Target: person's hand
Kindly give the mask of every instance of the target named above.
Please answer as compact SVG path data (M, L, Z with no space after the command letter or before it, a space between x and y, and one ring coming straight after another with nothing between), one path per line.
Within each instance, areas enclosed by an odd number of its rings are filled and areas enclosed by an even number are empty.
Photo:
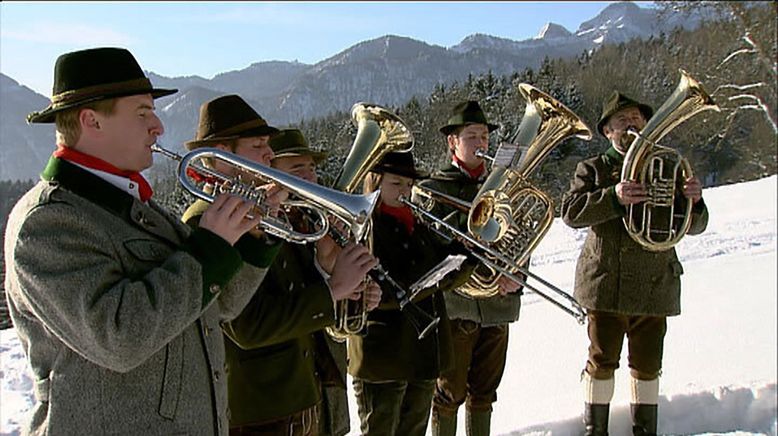
M497 280L497 284L499 288L499 294L503 296L510 294L515 293L524 286L522 285L505 276L506 275L501 275Z
M365 303L367 311L370 311L376 308L380 303L382 295L382 291L379 285L372 280L367 280L364 292Z
M219 236L232 245L244 234L250 230L258 226L261 221L261 217L257 216L252 219L247 218L247 215L252 208L253 204L245 201L239 197L227 194L219 194L214 201L203 214L200 220L199 226L210 231Z
M618 183L615 187L615 191L618 201L622 205L629 205L639 203L648 200L648 197L646 189L642 184L632 181L625 181Z
M362 290L362 283L365 279L367 273L378 264L377 260L369 251L365 246L351 242L343 247L338 254L329 281L329 285L334 300L337 301L347 298L356 300L360 298L360 294Z
M276 217L281 206L289 197L289 191L274 183L270 183L259 187L265 191L265 196L262 202L262 206L266 210L268 215Z
M317 261L324 271L331 275L333 270L339 253L342 250L328 234L315 242L316 246L316 251Z
M699 179L695 177L690 177L684 181L683 190L683 195L687 198L691 199L694 205L702 198L702 185Z

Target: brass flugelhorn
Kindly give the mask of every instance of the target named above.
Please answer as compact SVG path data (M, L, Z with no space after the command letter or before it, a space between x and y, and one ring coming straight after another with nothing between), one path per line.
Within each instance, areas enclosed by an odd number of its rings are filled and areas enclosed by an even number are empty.
M351 109L352 122L357 125L357 134L341 171L333 185L334 189L351 192L360 187L366 175L388 152L411 152L415 139L404 121L391 111L374 104L361 102L355 104ZM385 288L391 289L401 309L416 330L420 339L432 332L439 322L439 318L434 318L422 310L411 301L407 292L379 264L369 272L369 278L377 283L383 284ZM343 341L350 335L360 334L365 328L367 320L367 308L363 297L358 300L344 300L336 303L335 325L327 328L327 333L336 340ZM371 246L370 232L366 231L363 237L355 237L353 241L363 243L372 251ZM341 246L349 240L332 228L333 239ZM376 191L372 194L380 195L380 191Z
M201 147L182 155L166 149L158 143L152 146L152 150L178 162L177 177L183 188L198 198L211 203L219 193L228 193L236 195L255 204L255 209L263 216L259 226L267 233L293 243L306 243L316 241L328 233L330 216L343 222L355 238L363 238L369 227L371 216L378 200L378 194L360 195L346 193L328 188L217 148ZM271 216L263 205L265 190L260 186L271 182L290 192L297 200L283 202L280 216ZM299 208L316 217L320 229L313 233L303 233L295 230L283 212L283 209ZM225 174L204 163L203 159L217 160L234 168L239 175ZM192 172L212 180L214 188L212 193L203 189L202 183L192 179Z
M703 111L720 109L699 83L684 70L680 70L681 78L675 90L647 122L643 129L638 133L634 128L627 131L635 137L626 153L621 172L621 181L631 180L642 184L646 187L648 199L643 202L627 206L627 213L623 219L628 235L648 251L662 251L670 249L684 237L691 226L692 200L687 198L680 205L681 211L676 210L676 191L678 184L693 175L693 170L687 159L674 149L657 144L668 132L686 120Z

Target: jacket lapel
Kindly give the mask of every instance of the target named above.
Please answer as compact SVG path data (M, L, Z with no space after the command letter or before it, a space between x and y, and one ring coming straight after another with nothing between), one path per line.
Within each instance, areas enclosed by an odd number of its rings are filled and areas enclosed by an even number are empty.
M63 188L101 207L120 218L176 245L180 244L182 238L186 233L186 229L176 229L172 223L176 220L169 220L159 207L153 204L145 205L126 192L114 186L97 176L65 160L52 157L41 175L42 179L59 185Z

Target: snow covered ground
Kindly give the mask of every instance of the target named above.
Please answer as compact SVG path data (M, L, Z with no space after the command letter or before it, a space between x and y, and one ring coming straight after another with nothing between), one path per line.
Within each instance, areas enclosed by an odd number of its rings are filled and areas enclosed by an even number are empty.
M703 235L686 237L677 247L684 268L682 315L669 319L660 389L659 433L663 434L706 435L716 434L741 435L763 434L776 436L778 415L776 383L778 355L777 341L776 228L776 175L756 181L707 189L703 193L712 216L707 231ZM572 435L581 433L583 400L578 378L586 358L587 331L571 317L536 295L529 294L524 297L521 319L511 326L508 362L493 413L492 433L496 435ZM16 435L32 403L31 382L23 352L13 330L0 331L0 435ZM532 270L561 288L572 292L575 262L586 232L569 229L558 219L533 255ZM616 376L616 389L612 406L610 430L612 435L630 435L628 374L624 359ZM360 433L354 398L351 392L352 436ZM464 435L464 410L459 413L459 434Z

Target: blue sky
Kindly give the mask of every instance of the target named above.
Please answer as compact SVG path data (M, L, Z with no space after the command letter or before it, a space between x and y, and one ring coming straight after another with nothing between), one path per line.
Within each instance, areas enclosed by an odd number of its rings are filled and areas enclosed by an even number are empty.
M547 21L556 22L574 33L581 23L595 17L609 2L0 2L0 72L46 96L50 96L54 62L59 54L80 49L101 46L121 46L131 50L143 68L165 76L199 75L208 79L221 72L242 69L255 62L271 60L297 61L312 64L327 58L359 42L390 34L405 36L446 47L454 45L470 34L481 33L517 40L533 38Z

